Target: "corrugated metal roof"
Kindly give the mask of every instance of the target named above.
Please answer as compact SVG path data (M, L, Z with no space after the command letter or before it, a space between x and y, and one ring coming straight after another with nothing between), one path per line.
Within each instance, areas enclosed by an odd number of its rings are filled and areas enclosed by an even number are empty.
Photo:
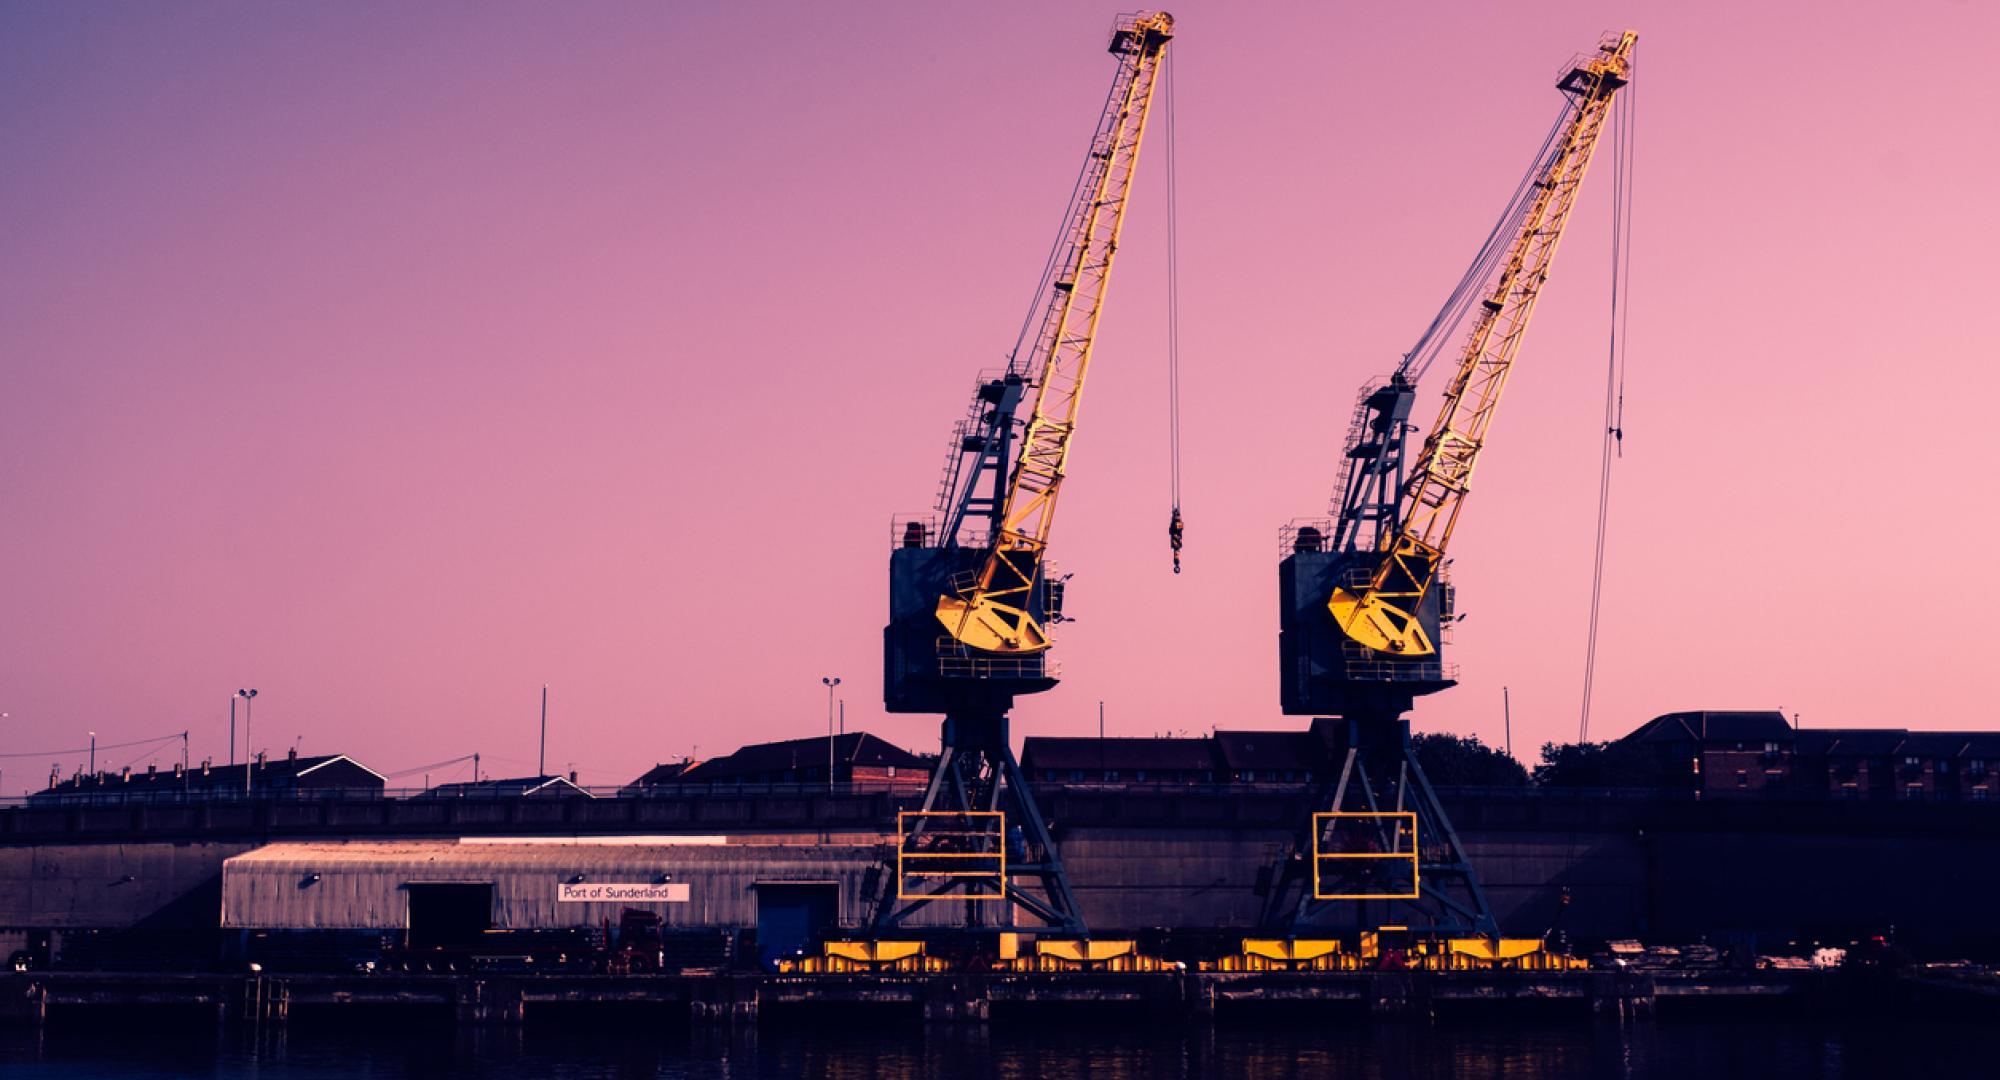
M392 868L406 866L491 866L514 870L581 865L658 867L663 862L726 862L752 859L767 865L775 859L805 861L851 859L862 853L874 858L878 848L870 842L820 843L815 836L792 843L767 842L762 844L715 843L709 837L690 837L691 844L650 837L648 843L618 844L595 842L462 842L454 840L335 841L274 842L227 859L225 869L271 865L329 867Z

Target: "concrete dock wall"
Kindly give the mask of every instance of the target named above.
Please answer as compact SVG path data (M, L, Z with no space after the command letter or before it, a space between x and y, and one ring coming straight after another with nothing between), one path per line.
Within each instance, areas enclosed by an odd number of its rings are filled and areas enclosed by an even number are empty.
M1506 932L1537 935L1555 920L1574 936L1690 940L1705 935L1881 932L1893 925L1904 940L1950 948L2000 945L1990 911L2000 891L2000 806L1591 797L1530 791L1444 794L1449 810ZM672 798L490 802L409 807L390 802L262 803L222 806L71 808L0 811L0 930L219 925L223 860L274 840L694 832L778 836L809 845L822 836L852 852L885 835L902 800L887 794L820 796L746 794ZM1307 810L1303 792L1173 793L1054 788L1040 793L1087 920L1101 934L1170 929L1241 929L1253 926L1260 907L1257 882ZM855 874L842 871L841 921L860 926L867 907ZM771 877L797 878L773 861Z

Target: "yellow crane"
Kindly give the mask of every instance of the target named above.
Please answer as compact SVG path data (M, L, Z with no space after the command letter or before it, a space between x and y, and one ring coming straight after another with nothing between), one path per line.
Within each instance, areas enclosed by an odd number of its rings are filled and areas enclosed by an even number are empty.
M1051 637L1031 600L1039 580L1094 345L1150 107L1172 33L1173 18L1165 12L1145 12L1119 21L1110 50L1123 58L1071 213L1027 368L1035 398L985 558L971 578L937 600L936 617L953 640L981 652L1005 655L1038 653L1051 647Z
M1292 936L1340 917L1366 931L1389 925L1440 940L1465 935L1498 936L1498 925L1470 862L1412 747L1407 714L1416 698L1454 686L1454 672L1440 658L1441 630L1455 618L1451 584L1443 579L1446 549L1494 415L1617 92L1631 79L1636 33L1610 35L1564 68L1556 84L1566 100L1520 184L1436 318L1386 382L1364 387L1347 440L1339 517L1331 522L1296 523L1284 531L1280 567L1280 698L1286 713L1313 716L1313 737L1330 755L1311 816L1272 874L1262 917L1267 930ZM1404 450L1416 387L1426 367L1449 352L1458 359L1438 416L1406 475ZM1444 341L1462 323L1470 326L1461 351L1448 350Z
M1006 921L983 913L978 901L1004 903L1047 928L1081 937L1086 931L1054 842L1011 749L1007 714L1017 696L1047 691L1059 681L1049 657L1050 625L1060 619L1063 587L1044 560L1150 110L1175 26L1169 13L1149 11L1117 17L1108 48L1118 63L1059 233L1006 370L979 379L969 411L955 428L937 505L944 518L903 521L894 530L890 563L890 621L884 632L884 706L891 712L942 713L940 752L920 808L899 815L896 863L880 884L874 929L887 935L922 908L943 899L966 900L966 925L996 930Z
M1596 55L1573 66L1559 87L1574 98L1574 108L1557 147L1534 182L1534 194L1492 288L1483 300L1441 409L1414 465L1404 491L1401 527L1385 539L1380 560L1365 583L1337 586L1326 604L1343 634L1365 648L1403 658L1435 655L1439 646L1420 618L1420 606L1435 583L1476 464L1488 438L1495 413L1616 92L1627 83L1636 34L1628 31L1602 44Z

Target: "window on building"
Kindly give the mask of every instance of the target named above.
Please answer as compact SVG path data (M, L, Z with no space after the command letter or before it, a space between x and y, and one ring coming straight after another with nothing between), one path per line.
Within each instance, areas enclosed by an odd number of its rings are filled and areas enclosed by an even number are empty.
M1241 779L1246 782L1253 782L1257 780L1257 774L1255 770L1251 770L1245 769L1241 775Z
M1070 771L1070 779L1074 782L1082 782L1084 779L1084 771L1080 769L1074 769Z
M1768 754L1774 754L1779 752L1779 744L1773 741L1764 743L1764 752Z
M891 765L886 767L886 776L891 779L895 778L897 774L897 766Z
M1973 801L1987 801L1989 798L1989 789L1983 785L1970 789L1970 796Z
M1143 770L1135 770L1134 779L1137 782L1145 782L1148 777L1148 771Z
M1210 783L1214 782L1214 774L1213 770L1204 770L1201 774L1201 780L1206 783Z
M1924 796L1924 790L1922 784L1912 783L1905 786L1905 798L1912 800L1921 800Z
M1735 773L1737 786L1747 788L1748 784L1748 779L1746 770L1738 769Z
M1104 780L1107 782L1116 782L1120 780L1120 770L1111 769L1104 772Z
M1921 765L1921 758L1914 756L1906 756L1903 760L1904 765L1912 767L1917 767Z
M1987 761L1981 759L1969 760L1967 766L1967 770L1970 775L1977 776L1983 776L1987 772L1988 766Z

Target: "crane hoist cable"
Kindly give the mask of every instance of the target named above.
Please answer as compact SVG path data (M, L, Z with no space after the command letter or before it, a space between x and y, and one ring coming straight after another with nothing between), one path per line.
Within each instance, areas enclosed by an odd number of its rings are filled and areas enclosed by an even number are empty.
M1629 333L1632 219L1636 96L1628 90L1615 104L1613 132L1612 272L1604 416L1591 594L1579 722L1579 742L1587 741L1594 683L1606 557L1613 459L1622 458L1623 414Z
M1174 65L1168 62L1165 66L1165 145L1166 183L1168 423L1171 512L1168 533L1175 575L1182 573L1181 553L1184 545L1184 523L1181 506L1181 449L1178 293L1177 130L1175 106Z
M1477 299L1481 285L1492 278L1494 270L1519 228L1520 220L1532 204L1535 182L1548 168L1552 154L1575 106L1565 99L1502 212L1442 307L1398 366L1397 375L1413 386L1420 382Z

